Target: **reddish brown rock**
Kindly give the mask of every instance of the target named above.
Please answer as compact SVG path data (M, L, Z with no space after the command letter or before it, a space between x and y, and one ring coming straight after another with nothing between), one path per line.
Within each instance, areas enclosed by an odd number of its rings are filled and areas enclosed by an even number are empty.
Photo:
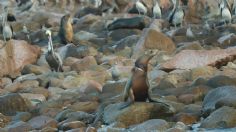
M75 111L83 111L88 113L92 113L92 112L96 111L97 107L98 109L99 103L95 101L91 102L93 101L89 101L85 102L78 102L74 104L73 104L67 108L74 110Z
M179 101L185 104L190 104L194 102L194 100L195 96L192 94L185 94L181 95L178 97Z
M20 95L15 93L11 93L9 94L8 94L4 96L0 96L0 105L1 103L0 109L0 113L3 113L5 115L12 115L16 114L17 111L29 111L32 107L31 103L29 102L30 101L24 98Z
M85 86L80 89L80 91L87 94L92 93L102 92L102 85L98 82L93 80L89 80Z
M62 128L64 131L72 129L81 128L85 127L86 125L86 124L80 121L71 121L73 122L64 123L62 126Z
M178 114L174 116L174 121L179 122L177 121L183 122L183 123L188 125L191 124L195 123L199 120L198 117L187 113L178 113Z
M227 62L232 61L235 59L236 55L236 48L235 48L231 47L233 48L214 50L184 50L174 56L172 59L161 65L161 69L164 70L182 69L190 69L198 67L207 66L214 66L219 67L225 64L227 64Z
M89 67L96 65L97 65L97 63L94 57L93 56L90 56L86 57L76 62L72 65L72 70L79 71L77 72L82 71L89 69Z
M124 109L120 110L120 108L122 105L122 103L112 104L107 106L104 111L104 116L103 118L104 122L109 123L109 124L115 122L120 122L127 126L128 126L144 122L145 121L152 119L161 119L164 117L172 116L174 111L172 109L167 108L163 105L162 104L152 103L138 102L131 105L131 106Z
M162 33L154 29L148 28L149 29L144 29L142 34L140 38L135 47L134 51L136 51L133 56L138 56L146 49L156 49L166 51L170 53L172 53L175 49L176 47L174 42L168 37Z
M17 75L22 69L25 65L30 64L36 62L38 57L40 53L40 48L36 46L29 45L26 41L20 40L10 40L12 41L8 41L6 46L4 48L0 49L0 76L8 75L13 76ZM3 43L4 42L0 41L0 45L3 45Z

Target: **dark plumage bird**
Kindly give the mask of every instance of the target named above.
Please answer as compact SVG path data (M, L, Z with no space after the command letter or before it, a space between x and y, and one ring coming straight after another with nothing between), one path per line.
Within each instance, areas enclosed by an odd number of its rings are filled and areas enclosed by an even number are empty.
M174 0L174 1L172 0L172 2L174 5L174 7L171 13L170 14L169 18L167 19L169 19L169 23L174 26L177 27L178 25L182 25L182 24L184 17L184 12L181 6L180 7L180 3L179 0Z
M15 16L11 13L8 13L7 16L7 21L12 22L16 21L16 20Z
M61 72L63 72L62 65L62 60L60 56L60 55L55 52L54 53L53 46L51 36L51 32L52 31L48 30L46 31L46 35L47 35L49 40L48 45L48 50L46 55L45 58L50 67L51 67L52 71Z
M231 22L232 16L231 17L231 12L230 11L226 0L225 0L221 1L221 3L219 5L220 10L221 12L221 16L225 24L228 22Z
M58 34L60 38L62 43L65 44L72 43L73 41L73 34L74 36L72 24L72 19L70 15L71 14L66 14L68 15L64 15L61 19L60 25L59 34Z

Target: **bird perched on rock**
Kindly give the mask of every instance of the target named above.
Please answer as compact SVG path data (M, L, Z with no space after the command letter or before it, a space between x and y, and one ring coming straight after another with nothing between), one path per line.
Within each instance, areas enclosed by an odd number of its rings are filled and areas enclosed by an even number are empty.
M99 8L102 4L102 0L90 0L90 1L95 8Z
M120 77L120 72L118 68L117 67L117 62L112 66L111 70L112 78L114 81L118 81Z
M195 36L192 31L191 26L189 25L186 32L186 36L189 38L194 38Z
M61 18L59 33L60 34L58 34L60 38L62 43L65 44L72 43L73 41L73 34L74 36L72 24L72 19L70 14L67 14L65 15Z
M52 41L51 35L51 31L50 30L46 30L46 35L47 35L49 40L48 43L48 50L46 54L45 58L47 62L53 71L59 72L57 71L63 72L62 65L62 60L60 56L60 55L55 52L54 51Z
M180 7L180 3L179 0L172 0L172 2L174 5L174 7L169 17L169 23L175 26L175 29L179 24L181 27L184 17L184 12L181 6Z
M144 16L145 15L147 14L147 8L146 8L144 3L140 2L140 0L137 0L135 4L137 10L138 10L139 14L139 16L142 12Z
M155 0L153 0L154 5L152 10L153 12L153 17L154 19L159 18L163 17L162 16L162 12L158 2Z
M28 41L31 41L30 37L30 33L27 28L25 24L24 23L22 31L25 35L26 36Z
M232 19L231 13L228 6L226 5L228 5L226 0L223 0L223 2L222 0L220 4L219 2L220 13L221 11L221 16L224 22L225 25L227 22L231 23L231 19Z
M12 26L8 23L7 18L8 11L8 7L5 7L4 9L4 13L2 23L2 29L3 37L5 42L11 39L13 35L13 30Z
M232 15L234 15L235 17L236 13L236 0L233 1L232 11Z

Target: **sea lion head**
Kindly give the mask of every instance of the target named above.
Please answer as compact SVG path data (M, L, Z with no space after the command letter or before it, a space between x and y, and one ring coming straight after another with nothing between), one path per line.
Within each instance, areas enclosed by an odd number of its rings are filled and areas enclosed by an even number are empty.
M140 69L141 71L141 69L145 72L147 72L148 66L149 61L157 54L157 51L151 50L149 50L145 52L144 55L140 56L136 61L135 63L135 67Z
M61 19L61 25L62 25L69 23L67 22L72 23L72 19L70 14L68 14L64 15Z

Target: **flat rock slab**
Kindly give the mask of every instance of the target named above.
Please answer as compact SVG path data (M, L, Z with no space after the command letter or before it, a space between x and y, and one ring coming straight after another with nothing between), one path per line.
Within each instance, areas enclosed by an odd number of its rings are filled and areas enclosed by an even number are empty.
M236 92L236 87L234 86L225 86L221 87L214 89L209 92L208 93L205 97L203 101L203 106L202 104L203 109L202 110L204 115L208 115L218 107L227 105L232 106L236 106L236 96L235 98Z
M223 106L223 107L217 110L212 113L211 114L210 116L203 120L200 126L200 127L205 128L228 128L235 127L236 125L236 110L234 108L226 106Z
M149 120L137 125L137 126L134 127L130 129L131 131L136 132L141 132L148 131L146 132L151 131L164 131L169 128L169 124L164 120L160 119L151 119L153 120Z
M45 116L39 116L35 117L28 121L28 122L33 129L42 129L46 127L58 128L57 127L57 121L52 118Z
M161 65L161 69L167 71L173 70L176 69L192 69L198 67L207 66L212 66L219 67L223 65L229 63L227 62L232 61L235 59L236 55L236 48L234 47L232 47L227 49L211 50L184 50L174 56L172 59Z
M127 126L133 125L136 124L141 123L148 120L158 118L164 118L173 115L173 113L169 111L166 107L160 104L154 103L137 102L132 105L121 110L120 109L121 105L123 105L123 103L112 104L107 106L105 109L104 114L104 119L103 119L106 123L110 124L114 122L120 122Z
M134 53L132 57L136 58L136 57L140 56L140 54L144 53L145 49L157 49L163 51L165 51L169 53L173 53L173 52L176 48L176 46L172 39L161 32L156 28L149 28L145 28L142 32L141 36L134 48ZM152 26L153 27L153 25L155 25L154 23Z
M115 20L115 21L108 25L108 30L112 30L124 28L133 29L142 29L146 27L149 23L149 20L144 18L145 17L134 17L132 18L123 18Z

